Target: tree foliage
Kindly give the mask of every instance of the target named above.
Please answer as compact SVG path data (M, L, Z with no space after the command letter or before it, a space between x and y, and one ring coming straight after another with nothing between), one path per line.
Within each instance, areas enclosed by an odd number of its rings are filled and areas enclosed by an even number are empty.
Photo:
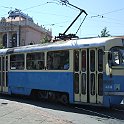
M4 47L1 43L0 45L0 49L3 49Z
M49 41L48 37L46 36L41 40L41 44L48 43Z
M1 20L1 22L6 22L6 18L4 17L2 17Z
M109 31L107 31L107 27L105 27L101 32L100 38L101 37L107 37L111 36L109 33Z

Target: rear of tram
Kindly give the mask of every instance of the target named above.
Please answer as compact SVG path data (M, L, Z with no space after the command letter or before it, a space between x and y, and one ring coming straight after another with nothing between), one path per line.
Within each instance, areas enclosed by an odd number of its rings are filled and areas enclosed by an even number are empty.
M78 104L78 103L101 106L109 107L112 105L119 105L122 101L124 97L124 46L121 39L117 40L116 38L116 40L112 40L104 46L102 47L95 47L83 49L74 50L74 98L74 102ZM117 63L114 65L112 64L116 61Z

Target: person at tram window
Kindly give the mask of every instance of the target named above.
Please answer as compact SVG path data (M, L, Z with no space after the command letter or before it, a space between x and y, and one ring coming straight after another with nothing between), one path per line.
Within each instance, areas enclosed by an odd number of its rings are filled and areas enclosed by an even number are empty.
M47 65L47 69L53 69L53 58L50 56L48 56Z
M53 69L58 70L60 67L60 57L58 56L54 56L53 61Z
M38 61L38 69L40 70L44 69L44 62L42 61Z
M64 65L64 70L68 70L69 68L69 60L67 59L65 64Z
M33 62L29 62L27 68L29 70L31 70L35 68L35 67Z
M18 69L22 70L23 68L24 70L24 64L23 63L19 63L18 65Z

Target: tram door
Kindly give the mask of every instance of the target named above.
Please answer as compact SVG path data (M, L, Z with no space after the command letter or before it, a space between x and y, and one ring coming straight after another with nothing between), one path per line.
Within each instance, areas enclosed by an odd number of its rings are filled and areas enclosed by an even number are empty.
M93 48L95 49L89 49L75 50L74 53L74 98L75 102L92 103L102 103L103 99L103 51L102 53L103 49L101 48L97 49Z
M8 56L3 56L5 57L1 56L0 57L0 92L7 93L8 91L8 84L7 80L8 66Z

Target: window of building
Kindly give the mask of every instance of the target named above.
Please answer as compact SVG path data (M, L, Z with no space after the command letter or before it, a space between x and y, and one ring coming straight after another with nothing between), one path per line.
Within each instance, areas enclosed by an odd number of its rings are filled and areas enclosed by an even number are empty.
M67 50L65 51L52 51L47 53L47 69L50 70L68 70L69 68L69 51Z
M17 47L17 34L15 32L12 36L12 47Z
M24 68L24 54L13 54L15 55L11 55L10 58L10 69L13 70L23 70Z
M29 70L43 70L44 68L45 61L44 57L45 59L44 54L43 52L37 52L35 53L28 53L26 59L26 68Z
M6 49L7 47L7 34L4 34L3 37L3 45Z

